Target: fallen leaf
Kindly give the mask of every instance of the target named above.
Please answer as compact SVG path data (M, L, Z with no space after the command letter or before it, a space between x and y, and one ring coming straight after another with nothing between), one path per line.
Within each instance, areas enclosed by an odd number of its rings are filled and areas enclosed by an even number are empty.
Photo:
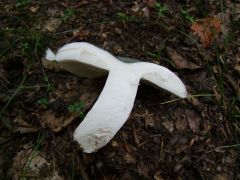
M56 31L56 29L60 26L61 22L61 20L57 18L50 18L52 19L47 20L43 27L43 32L52 32Z
M22 150L17 153L13 159L13 162L11 167L11 171L13 174L13 179L22 179L24 171L24 175L28 175L25 177L34 177L34 179L50 179L55 180L53 179L57 177L58 180L62 180L63 178L58 175L58 172L43 174L41 172L42 169L46 170L47 172L51 172L55 169L55 165L52 164L52 162L49 162L46 157L46 154L42 152L33 150L34 148L32 144L25 144Z
M123 157L126 162L126 163L131 164L135 164L136 162L136 158L128 153L125 155L123 156L125 157Z
M149 174L148 176L149 172L149 168L147 167L148 166L143 163L144 162L139 161L141 162L137 165L137 171L139 175L142 175L148 178L149 178Z
M174 129L174 126L172 121L166 121L161 124L171 133L173 133Z
M147 110L146 113L147 111L145 118L144 117L145 123L145 127L154 127L155 126L155 122L153 116L155 114L151 113L149 114Z
M226 174L217 174L213 176L212 180L225 180L232 179Z
M174 114L175 116L176 121L175 119L175 125L176 129L180 132L184 132L187 128L188 126L188 122L186 118L185 113L183 109L180 108L176 110Z
M56 116L54 111L50 110L47 111L46 110L42 116L40 121L41 127L46 128L50 128L52 131L57 132L61 131L64 127L68 126L73 120L79 116L79 114L77 113L71 113L67 115L62 115L59 117Z
M60 64L60 63L55 62L53 61L54 62L44 59L43 57L41 60L43 67L49 70L53 70L57 72L62 71L60 70L64 71Z
M38 11L39 7L38 5L33 5L35 6L31 6L29 9L32 13L36 13Z
M133 13L134 12L138 12L140 8L140 4L139 6L138 2L134 2L134 6L132 8Z
M193 34L195 34L199 36L202 43L206 48L209 47L212 42L218 35L221 30L221 23L219 19L215 17L208 17L210 18L200 19L198 20L192 24L191 29L193 32Z
M148 17L147 18L150 16L150 12L148 7L145 7L142 9L144 17Z
M154 175L154 180L164 180L164 179L161 174L161 170L158 170Z
M186 116L188 121L189 127L193 132L195 132L199 130L199 126L200 126L201 119L197 113L195 111L186 109L185 112Z
M166 47L166 52L169 57L174 63L175 64L177 69L198 69L201 67L196 64L187 60L180 54L175 50L169 47Z

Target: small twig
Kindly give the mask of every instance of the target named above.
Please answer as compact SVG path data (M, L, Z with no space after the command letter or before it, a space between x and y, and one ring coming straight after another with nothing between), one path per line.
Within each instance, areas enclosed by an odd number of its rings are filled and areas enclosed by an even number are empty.
M10 128L6 122L5 122L3 118L2 119L3 114L9 105L20 90L26 80L28 75L27 76L27 72L23 77L23 78L20 84L14 92L8 101L3 108L0 113L0 121L3 125L9 129L11 129L11 126ZM33 64L33 62L28 66L27 71L28 73L31 68Z
M45 87L50 87L47 85L37 85L33 86L23 86L19 88L21 89L35 89Z
M181 100L183 99L197 97L203 97L216 96L213 94L198 94L196 95L190 95L185 98L179 98L167 101L160 103L162 106L162 104L166 104Z
M227 148L238 147L236 148L240 147L240 144L232 144L234 145L229 145L217 147L220 148Z
M41 132L41 130L38 135L37 143L36 145L33 149L29 157L28 158L28 159L23 169L22 168L21 177L22 178L26 177L27 174L26 174L29 167L32 161L36 156L39 149L42 144L44 137L44 136Z
M55 33L54 35L61 35L74 32L75 31L79 30L79 28L75 28L77 29L73 29L60 32Z

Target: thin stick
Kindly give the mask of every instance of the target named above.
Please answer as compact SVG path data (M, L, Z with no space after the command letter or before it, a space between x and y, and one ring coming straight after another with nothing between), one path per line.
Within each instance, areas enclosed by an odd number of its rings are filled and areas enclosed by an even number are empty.
M166 104L181 100L182 99L190 98L197 97L205 97L216 96L213 94L198 94L196 95L190 95L185 98L179 98L167 101L160 103L161 104Z

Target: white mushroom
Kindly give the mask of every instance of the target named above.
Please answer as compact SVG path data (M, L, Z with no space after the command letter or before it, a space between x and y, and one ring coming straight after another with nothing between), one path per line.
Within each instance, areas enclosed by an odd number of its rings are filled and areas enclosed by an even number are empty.
M50 49L47 50L46 59L58 61L65 69L77 75L85 77L96 77L101 76L109 72L109 74L105 85L97 101L74 132L74 139L77 141L84 152L89 153L94 152L108 143L123 125L128 118L133 107L140 79L143 79L176 95L183 98L187 95L186 89L183 83L175 74L166 68L155 64L144 62L126 63L119 60L109 53L108 52L97 47L85 42L77 42L68 44L59 49L55 56Z

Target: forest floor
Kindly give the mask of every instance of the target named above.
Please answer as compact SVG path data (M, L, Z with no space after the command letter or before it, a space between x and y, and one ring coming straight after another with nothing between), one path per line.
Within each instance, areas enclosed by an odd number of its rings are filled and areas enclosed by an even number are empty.
M199 0L194 1L184 0L180 1L172 0L157 1L153 0L138 0L134 1L106 0L59 1L3 0L0 4L0 155L0 179L106 179L153 179L157 180L166 179L212 179L217 180L240 179L240 77L240 3L235 0L213 0L209 1ZM78 41L86 41L106 50L117 56L130 57L162 65L170 69L177 74L187 87L188 97L184 99L179 99L175 96L147 85L141 84L129 119L112 140L104 147L97 152L90 154L83 153L77 143L73 141L73 132L93 105L105 84L106 78L93 79L81 78L65 71L55 64L49 62L44 59L45 51L48 47L55 51L64 44Z

